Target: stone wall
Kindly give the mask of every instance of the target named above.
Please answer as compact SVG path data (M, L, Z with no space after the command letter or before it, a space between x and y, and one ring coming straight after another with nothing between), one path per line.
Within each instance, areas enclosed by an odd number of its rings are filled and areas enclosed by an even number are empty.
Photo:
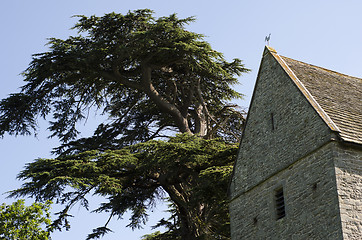
M331 131L295 85L293 81L274 58L267 48L264 53L248 116L230 186L230 198L231 232L233 240L248 239L336 239L360 240L362 235L362 149L360 145L349 145L340 143L335 133ZM282 186L284 195L285 217L277 219L275 194Z
M232 200L230 204L231 214L231 227L232 239L236 240L245 239L324 239L342 239L342 235L336 183L334 163L333 159L335 144L334 142L330 142L312 152L305 157L298 160L287 168L273 175L268 179L250 189L239 197ZM274 191L281 186L283 186L286 216L276 221L274 198Z
M362 238L362 151L361 147L357 148L342 146L344 145L339 145L334 154L335 164L335 168L337 183L337 187L339 198L339 202L344 239L354 240L358 240Z
M331 133L328 127L298 89L293 82L270 53L266 49L261 65L247 121L234 171L232 182L230 186L231 198L233 198L252 188L266 179L285 168L311 151L329 141L331 137Z

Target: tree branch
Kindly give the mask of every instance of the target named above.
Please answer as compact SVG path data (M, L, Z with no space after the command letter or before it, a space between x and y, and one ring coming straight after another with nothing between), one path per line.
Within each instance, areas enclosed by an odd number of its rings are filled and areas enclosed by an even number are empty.
M195 86L196 85L192 84L191 85L188 90L189 90L187 94L183 91L185 93L181 95L181 99L182 97L183 99L184 104L182 104L181 109L181 114L185 117L187 117L189 107L191 106L193 97L194 95L195 90Z
M181 113L177 107L164 99L153 86L151 80L151 73L152 69L150 67L142 65L142 81L143 89L142 89L150 99L152 99L155 104L160 108L160 110L170 114L170 115L174 117L175 122L177 126L182 133L186 132L191 133L191 131L189 128L187 120L185 117L183 117Z
M232 115L231 113L230 115L224 118L222 122L218 121L216 123L208 133L206 137L208 139L212 137L215 132L219 129L222 129L223 131L228 133L234 136L236 140L240 138L235 133L228 130L224 128L224 126L230 118ZM226 105L228 106L224 106L219 112L218 115L222 115L222 113L229 109L231 109L237 106L238 105ZM234 113L233 114L239 114L243 122L243 117L240 113L234 110L230 110Z

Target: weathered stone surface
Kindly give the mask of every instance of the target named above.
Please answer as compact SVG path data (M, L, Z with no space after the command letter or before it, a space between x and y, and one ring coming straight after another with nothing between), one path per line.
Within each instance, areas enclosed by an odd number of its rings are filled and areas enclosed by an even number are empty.
M321 147L318 151L314 151L306 157L300 159L287 168L277 173L265 181L251 189L232 201L230 205L231 213L231 225L232 239L342 239L341 221L339 215L339 211L336 182L334 171L333 151L334 143L331 142ZM283 186L286 212L286 216L280 220L276 220L273 193L278 186Z
M275 58L275 53L266 48L262 61L243 136L230 187L230 197L231 231L233 240L246 239L346 239L353 240L362 239L362 145L355 142L348 144L329 124L323 115L315 107L292 78L290 70L286 71L282 60ZM283 187L285 211L285 217L277 220L275 192L279 187Z
M334 157L337 187L342 225L344 239L357 240L362 238L362 148L354 148L341 145L334 149Z
M231 186L233 197L249 189L258 184L277 172L285 168L309 152L330 140L330 130L311 106L271 54L265 53L258 76L257 82L249 112L246 127L244 131L236 165L234 171L234 177Z

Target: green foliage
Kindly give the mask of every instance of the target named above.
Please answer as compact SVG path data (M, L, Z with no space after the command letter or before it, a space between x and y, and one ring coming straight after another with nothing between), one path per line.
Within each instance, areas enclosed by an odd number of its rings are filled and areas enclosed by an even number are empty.
M54 150L58 157L51 159L39 159L27 165L18 178L27 181L21 188L10 193L14 197L26 196L35 197L38 201L53 200L66 206L51 226L56 229L69 229L69 211L77 202L88 210L88 197L92 194L103 196L106 200L94 212L109 212L111 217L121 217L127 210L132 212L129 227L137 228L145 224L148 218L148 213L160 199L167 198L170 203L171 219L162 219L155 227L164 226L168 230L164 233L149 235L146 239L229 239L226 189L236 153L236 145L241 135L245 114L229 101L243 96L231 87L239 82L237 77L249 71L238 58L228 63L220 52L214 50L204 39L203 35L185 30L185 26L195 20L191 18L180 19L174 14L166 17L154 18L152 10L145 9L121 14L112 13L99 17L76 16L80 19L74 28L79 33L64 40L53 38L48 43L49 51L33 55L33 59L23 74L25 83L20 92L0 101L0 136L6 134L30 134L37 131L37 117L48 118L51 137L58 137L63 144ZM75 125L85 119L91 110L101 111L109 119L97 126L92 137L76 139L79 132ZM87 239L98 238L110 231L106 224L93 230ZM164 141L155 139L169 139Z
M27 165L25 170L19 174L19 179L28 180L21 189L13 191L11 195L17 197L29 195L39 200L52 200L66 204L65 210L60 215L55 227L59 227L66 222L68 211L75 203L80 202L82 206L88 208L87 197L90 193L104 197L108 200L100 205L94 212L111 212L110 217L120 217L129 209L132 213L129 226L136 229L147 222L148 214L158 200L168 197L171 204L173 213L170 220L160 220L159 226L164 226L169 229L165 234L170 239L181 237L186 238L209 239L213 237L217 239L229 239L228 218L226 189L232 169L232 165L236 154L237 146L218 140L207 140L188 134L173 136L169 141L153 140L117 150L99 151L90 151L73 155L69 155L54 159L39 159ZM90 237L97 236L110 229L105 225L94 232ZM183 225L187 222L188 226Z
M210 138L219 136L236 142L239 135L235 129L240 128L242 121L241 113L235 110L233 104L228 103L231 99L240 98L241 94L233 90L231 86L238 83L236 76L248 71L238 58L229 63L203 39L203 35L187 31L184 26L195 20L193 18L179 19L175 14L155 19L152 11L147 9L130 12L125 15L112 13L99 17L78 16L79 20L74 29L79 30L79 35L70 37L65 40L52 38L48 44L50 51L34 55L30 65L23 74L25 82L21 93L13 94L0 102L0 136L7 132L11 134L29 134L37 129L36 118L52 116L49 128L52 137L57 136L65 145L57 149L59 154L67 149L82 151L93 149L101 150L118 148L138 142L146 141L160 136L169 135L169 131L194 133ZM99 125L93 137L73 141L77 136L76 123L85 119L91 109L100 109L110 120Z
M18 200L10 205L2 204L0 207L0 239L17 240L46 240L50 239L50 231L49 231L51 222L50 217L49 211L51 202L49 200L45 203L34 203L30 206L24 206L24 200ZM47 230L42 229L46 226Z
M142 240L160 240L173 239L175 238L168 236L164 236L167 234L163 234L159 231L157 231L151 234L144 235L142 238Z

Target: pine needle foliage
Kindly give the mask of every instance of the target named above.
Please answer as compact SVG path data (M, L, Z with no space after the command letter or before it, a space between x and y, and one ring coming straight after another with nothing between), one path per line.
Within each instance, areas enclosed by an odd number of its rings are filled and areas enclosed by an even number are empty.
M124 148L120 150L110 150L103 152L94 150L52 159L38 159L34 162L27 165L25 169L19 174L18 178L27 181L20 189L11 192L12 197L32 196L39 201L50 200L66 204L64 211L59 213L59 218L52 227L60 228L68 225L69 210L78 202L88 210L88 197L92 195L98 195L108 199L93 212L109 212L111 217L122 217L126 211L131 211L132 215L129 225L133 229L138 228L147 222L148 214L158 201L167 197L172 205L171 209L173 213L169 220L161 219L158 226L164 226L169 230L163 235L170 239L229 239L228 218L226 190L237 149L236 144L228 144L220 140L206 140L186 133L169 138L169 141L153 140ZM109 230L106 224L94 231L90 238L97 236Z
M248 71L238 58L228 63L221 53L212 49L209 43L205 41L203 35L185 30L185 26L195 20L193 17L179 19L175 13L167 17L154 18L152 10L144 9L123 14L110 13L100 17L75 16L80 19L73 29L78 30L78 35L64 39L51 38L48 43L49 51L33 55L33 59L23 74L25 83L20 93L12 94L0 102L0 136L6 133L26 135L37 131L37 117L49 118L49 129L52 137L57 137L65 144L55 152L60 153L68 150L113 149L164 136L169 136L169 132L187 132L208 138L219 137L236 142L240 135L235 129L240 128L243 122L243 114L229 101L243 96L231 87L239 82L237 77ZM99 125L92 138L76 139L79 133L75 124L86 119L89 111L97 109L107 116L109 120Z
M109 212L110 218L120 217L127 211L133 212L128 226L134 229L140 227L147 222L149 210L161 199L167 198L170 203L171 219L161 219L157 226L164 226L168 230L164 233L149 235L146 239L229 239L226 189L236 152L236 144L240 138L246 114L230 101L243 96L232 88L238 83L238 77L249 71L238 58L228 62L221 53L213 49L204 36L187 30L186 26L196 19L192 17L181 19L174 14L156 19L150 9L141 9L124 14L110 13L103 16L76 16L78 20L73 29L78 33L65 39L51 38L48 43L49 51L33 55L33 59L23 74L25 83L21 90L0 101L0 135L25 135L37 132L39 118L48 119L50 136L59 138L61 145L54 149L55 159L38 159L27 165L18 177L25 182L21 188L10 193L16 197L29 196L41 201L52 200L65 206L51 226L55 229L70 229L69 210L77 203L88 209L88 197L93 194L107 199L94 212ZM85 121L92 110L100 111L108 119L97 126L92 137L78 138L77 123ZM99 238L110 231L107 222L90 233L88 239Z

